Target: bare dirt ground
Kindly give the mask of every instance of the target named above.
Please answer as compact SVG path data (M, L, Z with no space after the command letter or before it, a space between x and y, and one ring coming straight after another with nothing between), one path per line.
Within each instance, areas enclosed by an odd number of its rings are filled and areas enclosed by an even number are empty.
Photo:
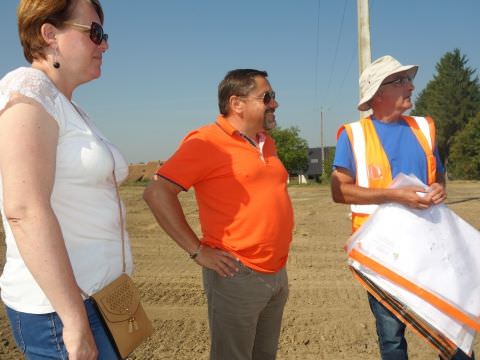
M379 358L374 323L368 305L365 292L355 281L346 266L346 256L342 247L349 235L350 224L347 206L332 203L328 186L309 185L305 186L291 186L289 189L295 209L296 225L288 266L291 292L285 311L279 349L278 359L351 359L358 360ZM155 334L132 355L130 359L208 359L209 343L206 304L201 285L200 268L160 230L141 198L143 185L122 186L121 193L128 210L128 226L132 242L136 267L135 280L141 291L146 308L154 322ZM480 182L451 182L449 186L449 198L447 202L452 209L478 229L480 225ZM3 308L0 306L0 359L21 359L21 355L15 348ZM414 360L438 359L428 345L409 331L408 336L410 358ZM181 196L187 217L198 233L199 228L194 197L190 192ZM5 248L3 241L0 246L0 269L3 265ZM476 340L475 351L480 355L480 341Z

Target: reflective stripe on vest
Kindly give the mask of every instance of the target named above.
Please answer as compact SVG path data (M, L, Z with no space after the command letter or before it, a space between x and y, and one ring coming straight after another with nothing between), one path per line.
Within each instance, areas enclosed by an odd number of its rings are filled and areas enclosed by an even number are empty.
M374 127L373 121L369 118L365 118L361 120L344 126L350 141L356 164L356 185L367 188L387 188L392 181L392 175L389 161ZM432 184L436 178L436 160L432 150L435 143L435 130L432 118L416 117L411 117L403 116L425 153L427 164L427 171L428 185ZM352 228L353 232L359 228L376 209L379 205L363 205L351 204L352 216ZM368 139L368 144L366 144L366 139ZM341 132L342 128L338 131Z

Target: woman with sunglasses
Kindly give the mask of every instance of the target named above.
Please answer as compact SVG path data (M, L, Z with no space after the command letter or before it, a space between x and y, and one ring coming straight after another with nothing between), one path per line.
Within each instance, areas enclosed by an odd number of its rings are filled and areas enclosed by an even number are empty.
M26 59L31 63L31 67L21 67L7 74L0 82L0 200L7 247L6 263L0 280L1 294L17 345L28 359L118 359L116 352L88 295L98 291L118 277L122 271L121 218L115 183L123 181L128 171L128 165L117 149L101 135L88 116L72 99L73 92L80 85L101 76L102 56L108 48L107 35L102 32L103 10L98 0L21 0L17 10L19 34ZM133 270L128 237L125 257L127 274Z

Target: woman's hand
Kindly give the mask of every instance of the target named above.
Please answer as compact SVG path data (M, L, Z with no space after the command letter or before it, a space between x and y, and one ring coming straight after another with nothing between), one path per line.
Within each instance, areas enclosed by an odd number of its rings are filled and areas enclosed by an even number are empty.
M98 351L92 334L89 326L87 321L86 326L84 325L80 327L78 326L70 327L64 326L63 331L63 338L64 342L68 355L69 360L96 360L98 356Z

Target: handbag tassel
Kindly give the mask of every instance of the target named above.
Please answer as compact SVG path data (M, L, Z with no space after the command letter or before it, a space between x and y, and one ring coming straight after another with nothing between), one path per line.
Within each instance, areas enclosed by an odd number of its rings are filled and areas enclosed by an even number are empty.
M138 324L134 317L131 317L128 321L128 332L131 333L135 330L136 332L138 329Z

